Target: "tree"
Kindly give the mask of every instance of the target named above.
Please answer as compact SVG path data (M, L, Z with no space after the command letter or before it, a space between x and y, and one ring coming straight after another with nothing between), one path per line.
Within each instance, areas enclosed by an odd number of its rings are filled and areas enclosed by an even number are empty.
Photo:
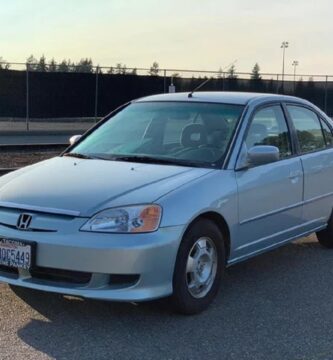
M56 72L57 70L57 63L54 59L53 57L48 67L48 71L51 72Z
M236 70L236 68L234 64L232 65L231 65L227 72L227 78L230 79L237 79Z
M73 71L77 72L92 73L93 71L93 62L91 58L83 58L76 64L72 63Z
M156 62L154 62L150 68L149 72L148 73L152 76L158 76L159 70L159 64Z
M10 64L4 60L1 56L0 59L0 70L8 70L10 68Z
M260 69L259 65L257 64L259 63L256 63L253 68L252 70L251 77L252 80L261 80Z
M78 68L76 64L69 59L67 62L68 67L68 71L71 72L78 72Z
M127 73L127 68L125 64L122 66L121 74L124 75L128 74Z
M65 59L58 65L58 71L61 72L68 72L70 71L68 63Z
M40 59L36 66L35 70L41 72L46 72L48 69L46 63L46 59L44 55L40 58Z
M137 75L137 68L133 68L131 72L131 75Z
M115 74L119 74L118 75L122 74L123 70L123 65L121 63L117 63L115 69Z
M35 71L36 70L38 61L37 60L33 55L31 55L27 58L26 62L27 66L27 69L31 71Z
M114 73L118 75L124 75L129 74L128 70L126 65L121 63L117 63L115 67L110 68L108 72L109 74L113 74ZM137 69L133 69L132 73L130 74L136 74Z

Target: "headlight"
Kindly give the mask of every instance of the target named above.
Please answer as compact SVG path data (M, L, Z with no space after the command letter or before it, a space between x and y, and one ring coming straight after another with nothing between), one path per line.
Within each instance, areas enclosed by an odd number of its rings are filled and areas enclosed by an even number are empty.
M153 204L155 205L145 205L131 206L119 208L113 208L102 211L94 216L86 223L85 223L81 229L83 231L99 232L122 233L133 233L152 232L158 229L160 223L162 211L161 206Z

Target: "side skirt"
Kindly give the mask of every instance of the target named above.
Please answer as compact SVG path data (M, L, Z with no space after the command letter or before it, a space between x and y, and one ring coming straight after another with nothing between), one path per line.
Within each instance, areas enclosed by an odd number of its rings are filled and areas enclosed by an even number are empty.
M285 244L298 239L309 235L315 232L325 229L327 226L327 224L315 228L303 233L299 234L296 236L288 238L282 241L275 244L270 245L266 247L255 251L245 255L228 260L227 267L236 264L253 257L260 254L265 253L271 250L273 250Z

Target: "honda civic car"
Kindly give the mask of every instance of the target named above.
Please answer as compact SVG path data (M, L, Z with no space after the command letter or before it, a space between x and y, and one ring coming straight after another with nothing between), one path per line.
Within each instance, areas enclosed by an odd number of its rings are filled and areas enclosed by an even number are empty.
M59 156L15 171L0 178L0 281L17 286L93 299L136 302L167 297L176 310L188 314L200 312L207 307L218 293L225 268L315 232L320 243L327 248L333 248L333 122L325 113L307 101L294 97L267 94L222 92L196 92L155 95L135 100L115 110L82 136L76 136L67 150Z

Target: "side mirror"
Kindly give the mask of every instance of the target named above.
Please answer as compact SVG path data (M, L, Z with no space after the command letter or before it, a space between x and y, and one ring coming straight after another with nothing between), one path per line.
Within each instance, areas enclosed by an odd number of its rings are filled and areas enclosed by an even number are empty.
M71 137L70 136L69 142L71 146L75 144L81 137L83 135L75 135Z
M280 153L278 148L274 146L264 145L259 145L253 147L248 150L247 157L248 162L249 166L256 166L270 163L278 161L280 157Z

